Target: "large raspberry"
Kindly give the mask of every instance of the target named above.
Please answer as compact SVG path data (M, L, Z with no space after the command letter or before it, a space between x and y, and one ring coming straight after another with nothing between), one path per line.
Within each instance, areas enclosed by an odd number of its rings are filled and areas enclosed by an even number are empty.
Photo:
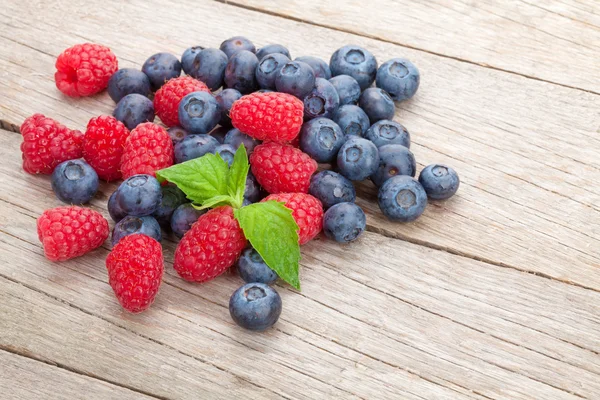
M290 145L285 145L271 142L256 146L250 157L250 161L252 172L262 187L268 192L272 194L286 192L307 192L310 184L310 178L317 168L317 163L309 156L298 149Z
M110 116L100 116L91 119L88 123L85 135L83 139L83 156L88 163L94 168L100 178L108 181L120 179L122 176L120 168L122 156L126 141L130 133L123 123Z
M302 101L290 94L274 92L261 92L244 96L235 102L231 108L230 115L233 126L248 135L260 140L269 140L277 142L288 142L294 140L299 134L303 121L304 106Z
M179 125L178 109L181 99L190 93L198 91L205 91L211 93L207 86L202 82L189 76L185 76L171 79L164 84L156 93L154 99L154 107L156 113L163 123L169 127Z
M182 278L189 281L204 282L219 276L235 263L246 245L246 240L240 227L233 214L233 209L229 206L222 206L214 209L201 216L184 235L176 249L174 260L174 268Z
M154 176L156 171L173 165L174 150L172 142L166 130L160 126L153 123L147 122L139 125L133 130L127 139L121 160L121 169L124 180L136 174L146 174Z
M64 206L44 211L37 221L37 231L39 239L42 243L46 257L52 261L62 261L77 257L97 248L105 241L109 233L108 222L101 214L88 208L73 206Z
M324 214L322 204L319 200L311 195L303 193L281 193L267 196L262 201L276 200L275 201L285 202L285 206L293 211L292 215L298 226L299 244L301 245L306 243L315 237L322 230L323 214Z
M58 89L65 94L72 97L89 96L98 93L106 88L111 77L118 69L118 62L115 56L108 47L96 44L86 43L79 44L67 49L62 53L58 57L55 64L57 71L55 74L55 82Z
M152 304L161 284L164 268L162 249L159 243L154 239L143 234L132 234L121 239L114 247L106 259L106 267L108 271L110 285L123 308L133 313L137 313L145 310Z
M83 134L79 131L75 130L71 130L58 122L41 114L35 114L24 121L20 129L23 138L23 142L20 147L22 152L23 168L26 172L33 174L51 174L56 166L64 161L82 157L82 146Z

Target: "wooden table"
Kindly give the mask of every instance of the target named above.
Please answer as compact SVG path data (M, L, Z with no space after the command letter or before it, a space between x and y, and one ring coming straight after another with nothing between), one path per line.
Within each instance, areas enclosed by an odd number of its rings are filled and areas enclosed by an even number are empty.
M0 360L0 399L232 399L241 398L332 399L600 399L600 4L595 0L420 1L392 0L333 2L289 0L179 1L1 1L0 62ZM63 263L46 262L35 231L36 217L45 209L61 204L52 194L48 177L27 175L21 168L19 124L28 116L38 111L83 131L90 116L111 113L114 105L106 94L84 99L67 99L56 90L53 78L55 57L66 47L88 41L109 45L118 56L121 67L139 67L149 55L162 50L180 54L191 45L218 47L222 40L242 33L260 46L276 42L289 46L293 56L312 55L326 59L341 46L352 42L370 49L381 62L398 55L411 59L422 72L421 88L413 100L399 104L395 118L410 130L419 167L439 161L454 166L463 180L459 193L449 201L431 204L417 223L397 224L385 220L377 208L372 184L358 184L359 203L368 214L368 230L358 242L343 247L322 238L302 247L302 293L278 284L285 308L275 328L260 334L243 331L232 323L227 310L228 297L242 282L232 274L201 285L185 283L171 268L175 241L165 240L166 274L157 302L141 316L123 313L108 284L104 263L109 243L89 255ZM116 185L103 184L91 207L107 215L106 202Z

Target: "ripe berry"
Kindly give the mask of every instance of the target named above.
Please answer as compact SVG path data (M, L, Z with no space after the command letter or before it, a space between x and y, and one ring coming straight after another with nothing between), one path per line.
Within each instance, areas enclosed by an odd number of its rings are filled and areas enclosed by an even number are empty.
M215 154L219 154L222 159L231 167L231 165L233 162L236 151L236 147L235 149L232 145L225 144L223 144L218 146L215 150Z
M244 50L242 50L230 56L227 66L226 66L224 78L227 87L238 90L240 93L245 94L253 92L258 89L258 84L255 76L255 72L259 61L254 53Z
M190 134L186 131L186 130L178 126L174 126L167 129L167 133L168 133L172 141L174 146Z
M214 153L214 151L219 144L218 140L210 135L202 134L200 135L189 135L180 142L175 145L174 150L175 163L180 163L201 157L206 154L210 153Z
M417 68L409 60L401 58L396 58L386 62L378 69L376 77L376 85L387 92L394 101L402 101L413 97L419 87L420 79L420 74Z
M343 75L348 75L352 77L359 83L361 90L365 90L372 84L375 79L377 70L377 61L371 52L361 47L353 45L347 45L334 52L330 60L330 67L333 76Z
M323 60L317 57L311 56L302 56L297 58L293 61L298 61L303 62L309 65L313 69L316 78L322 78L326 80L330 79L332 76L330 68L328 64Z
M220 46L220 50L226 54L229 59L235 54L241 51L245 50L255 54L256 49L253 43L248 39L242 36L236 36L222 42Z
M161 204L162 196L161 186L155 177L148 175L134 175L122 182L116 192L116 201L119 206L127 215L142 216L150 215L156 211Z
M380 186L388 179L397 175L405 175L414 177L416 172L416 161L414 156L409 149L401 145L395 144L382 146L378 149L379 157L379 165L376 171L371 176L371 180L376 186Z
M208 88L212 91L218 90L223 85L225 69L228 62L228 57L224 52L218 49L208 48L199 52L195 57L192 63L192 68L188 74L193 77L205 83Z
M146 74L136 69L128 68L123 68L114 73L108 82L108 93L112 100L117 103L124 97L129 94L136 93L147 97L151 92L150 81Z
M278 275L270 268L269 268L260 255L254 248L248 248L244 250L237 263L238 272L241 278L247 283L260 283L269 284L274 282L278 279Z
M228 144L232 146L236 149L242 144L244 144L247 154L250 155L253 151L255 147L262 142L249 136L243 133L237 128L233 128L227 132L223 142L224 144Z
M316 76L313 69L306 63L299 61L290 61L281 68L275 80L275 84L278 92L288 93L302 99L314 88Z
M126 143L122 158L121 169L124 179L137 174L147 174L155 176L155 171L169 167L173 164L173 144L166 130L160 126L152 123L144 123L137 126L131 133Z
M188 94L182 98L178 106L179 124L187 131L191 134L206 134L216 127L221 117L221 111L218 103L215 98L210 92L201 91L197 91Z
M53 190L58 199L68 204L83 204L89 202L97 192L99 184L98 175L90 165L81 159L76 159L63 162L56 167L52 175L51 184Z
M259 201L265 194L261 187L258 183L252 172L249 171L247 177L245 186L244 197L245 201L249 203L254 203Z
M113 221L118 222L126 216L127 216L127 213L122 209L118 203L117 204L116 197L117 191L114 191L109 198L107 206L108 211L110 216Z
M341 174L353 181L361 181L372 175L377 170L379 163L379 156L377 147L370 141L366 139L358 137L350 137L342 146L337 156L337 165Z
M208 87L202 82L189 76L185 76L168 80L156 93L154 99L154 108L156 113L163 123L169 127L179 125L179 117L178 110L180 102L185 96L193 92L202 91L209 91Z
M243 96L238 90L234 89L227 88L218 93L215 97L220 107L221 113L221 118L218 123L223 127L231 127L231 119L229 115L232 105Z
M384 182L379 190L378 197L378 202L380 209L384 215L392 221L409 222L418 218L423 212L427 204L427 195L424 189L420 183L412 177L404 175L400 175L391 178Z
M260 62L266 55L277 53L285 55L289 59L291 59L290 53L288 49L284 46L279 44L271 44L261 47L256 53L256 55Z
M153 102L145 96L133 93L125 96L118 102L113 114L116 119L121 122L130 130L145 122L153 122L155 117L155 112Z
M311 195L304 193L282 193L267 196L261 202L272 200L284 202L286 207L293 211L292 215L299 228L298 233L300 245L305 244L316 236L322 230L323 207L320 201Z
M142 71L149 77L151 85L154 90L158 90L163 84L171 79L176 78L180 76L182 67L180 61L174 55L167 53L157 53L146 60L142 67Z
M316 78L315 85L311 92L304 97L304 112L305 116L307 119L320 117L331 118L339 106L339 96L333 85L326 80L321 78Z
M179 238L183 237L183 236L200 217L208 211L206 209L202 210L198 210L193 207L191 203L184 203L175 209L170 221L170 226L174 234Z
M111 242L114 247L123 237L125 237L134 234L143 234L151 237L159 242L162 240L161 229L159 224L153 216L145 216L141 217L135 216L126 216L117 223L113 229Z
M121 160L126 141L130 133L123 123L111 116L100 116L91 119L88 123L85 135L83 139L83 157L94 169L98 173L98 177L104 180L108 181L121 179L122 176L120 168Z
M358 106L351 104L348 105L344 105L338 108L332 119L337 123L346 137L353 136L363 137L371 125L366 113Z
M267 329L274 325L278 320L282 310L282 302L280 297L276 290L266 284L258 283L248 283L235 291L232 295L229 302L229 308L230 314L235 323L241 327L249 330L258 331L262 331Z
M193 67L194 58L205 48L201 46L192 46L194 47L187 48L182 55L181 59L181 63L184 73L189 75Z
M366 217L363 210L354 203L345 202L339 203L333 206L325 212L323 220L323 229L325 236L338 242L343 243L347 243L356 240L362 234L366 227Z
M300 136L300 149L306 153L319 163L330 163L335 159L338 152L345 140L345 137L340 128L335 122L327 118L317 118L306 122L303 126Z
M419 181L422 185L429 198L433 200L443 200L452 197L456 192L460 184L460 180L455 170L448 166L440 164L431 164L422 170L419 177Z
M275 90L276 86L275 81L281 69L290 59L285 55L277 53L267 55L260 59L255 72L257 82L260 88L265 89Z
M338 75L328 80L334 87L338 93L340 100L340 105L352 104L356 104L358 102L361 92L360 86L356 80L352 77L348 75Z
M398 144L410 148L410 135L404 126L394 121L388 120L380 120L371 126L364 135L364 137L370 140L378 147L390 144Z
M381 120L390 120L393 118L395 110L395 106L393 101L385 91L379 88L367 88L361 95L359 101L359 105L365 112L369 118L371 125Z
M309 189L309 193L321 201L321 202L326 210L336 204L344 202L354 202L356 198L356 192L352 182L342 175L332 171L326 170L314 175L311 180Z
M182 204L188 202L184 193L176 186L172 184L161 186L162 197L160 205L152 215L158 222L161 227L167 231L170 230L170 226L171 218L175 210Z

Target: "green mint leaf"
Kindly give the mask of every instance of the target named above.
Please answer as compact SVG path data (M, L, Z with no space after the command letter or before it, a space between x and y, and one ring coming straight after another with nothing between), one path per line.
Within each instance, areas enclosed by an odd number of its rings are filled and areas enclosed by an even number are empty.
M295 288L300 290L299 270L300 251L297 232L298 226L292 216L292 211L284 206L284 202L268 201L249 205L234 211L234 215L243 231L245 236L250 242L254 249L260 254L267 265L277 273L279 277Z
M243 204L246 181L249 168L247 153L244 145L241 143L235 154L234 159L229 171L228 184L228 193L234 200L235 204L235 208L240 208Z
M223 205L230 205L234 203L234 199L233 199L228 195L220 195L212 198L204 202L203 202L201 206L195 205L197 204L192 204L193 207L198 210L201 210L209 208L214 208Z

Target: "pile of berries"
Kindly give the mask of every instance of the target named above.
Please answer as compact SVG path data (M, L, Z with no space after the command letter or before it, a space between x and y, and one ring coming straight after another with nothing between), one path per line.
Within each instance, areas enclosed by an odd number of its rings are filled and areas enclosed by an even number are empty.
M308 55L292 60L288 49L275 43L258 49L244 36L224 40L219 49L197 46L186 49L181 58L162 52L148 58L141 69L118 69L117 59L109 48L94 44L77 45L64 51L56 60L56 87L68 96L89 96L106 89L116 105L113 115L91 118L84 134L37 113L25 120L21 128L23 167L28 173L52 174L51 185L58 199L71 205L45 211L38 221L38 234L48 260L61 261L80 256L100 246L109 235L109 224L100 213L78 206L89 202L98 191L99 180L112 181L124 179L108 201L108 210L115 223L112 233L112 250L106 260L109 282L123 308L137 313L150 307L159 289L165 267L160 242L164 233L180 239L174 258L174 269L184 280L198 282L211 280L236 264L240 276L246 283L231 296L229 308L234 322L247 329L262 330L274 325L282 310L281 298L271 286L279 278L255 249L250 246L230 205L217 204L209 210L192 203L178 186L157 180L157 171L214 153L231 166L242 143L249 157L251 171L247 175L242 206L273 200L282 202L295 219L299 245L305 244L323 231L326 237L344 244L356 240L366 228L366 214L355 204L356 194L353 182L370 179L378 189L378 203L383 214L392 221L409 222L421 216L429 200L445 200L458 190L459 180L456 170L441 164L428 165L415 180L417 170L408 130L394 119L395 103L412 98L421 83L418 69L407 59L395 58L380 65L367 49L349 44L334 52L329 62ZM157 115L162 124L153 122Z

